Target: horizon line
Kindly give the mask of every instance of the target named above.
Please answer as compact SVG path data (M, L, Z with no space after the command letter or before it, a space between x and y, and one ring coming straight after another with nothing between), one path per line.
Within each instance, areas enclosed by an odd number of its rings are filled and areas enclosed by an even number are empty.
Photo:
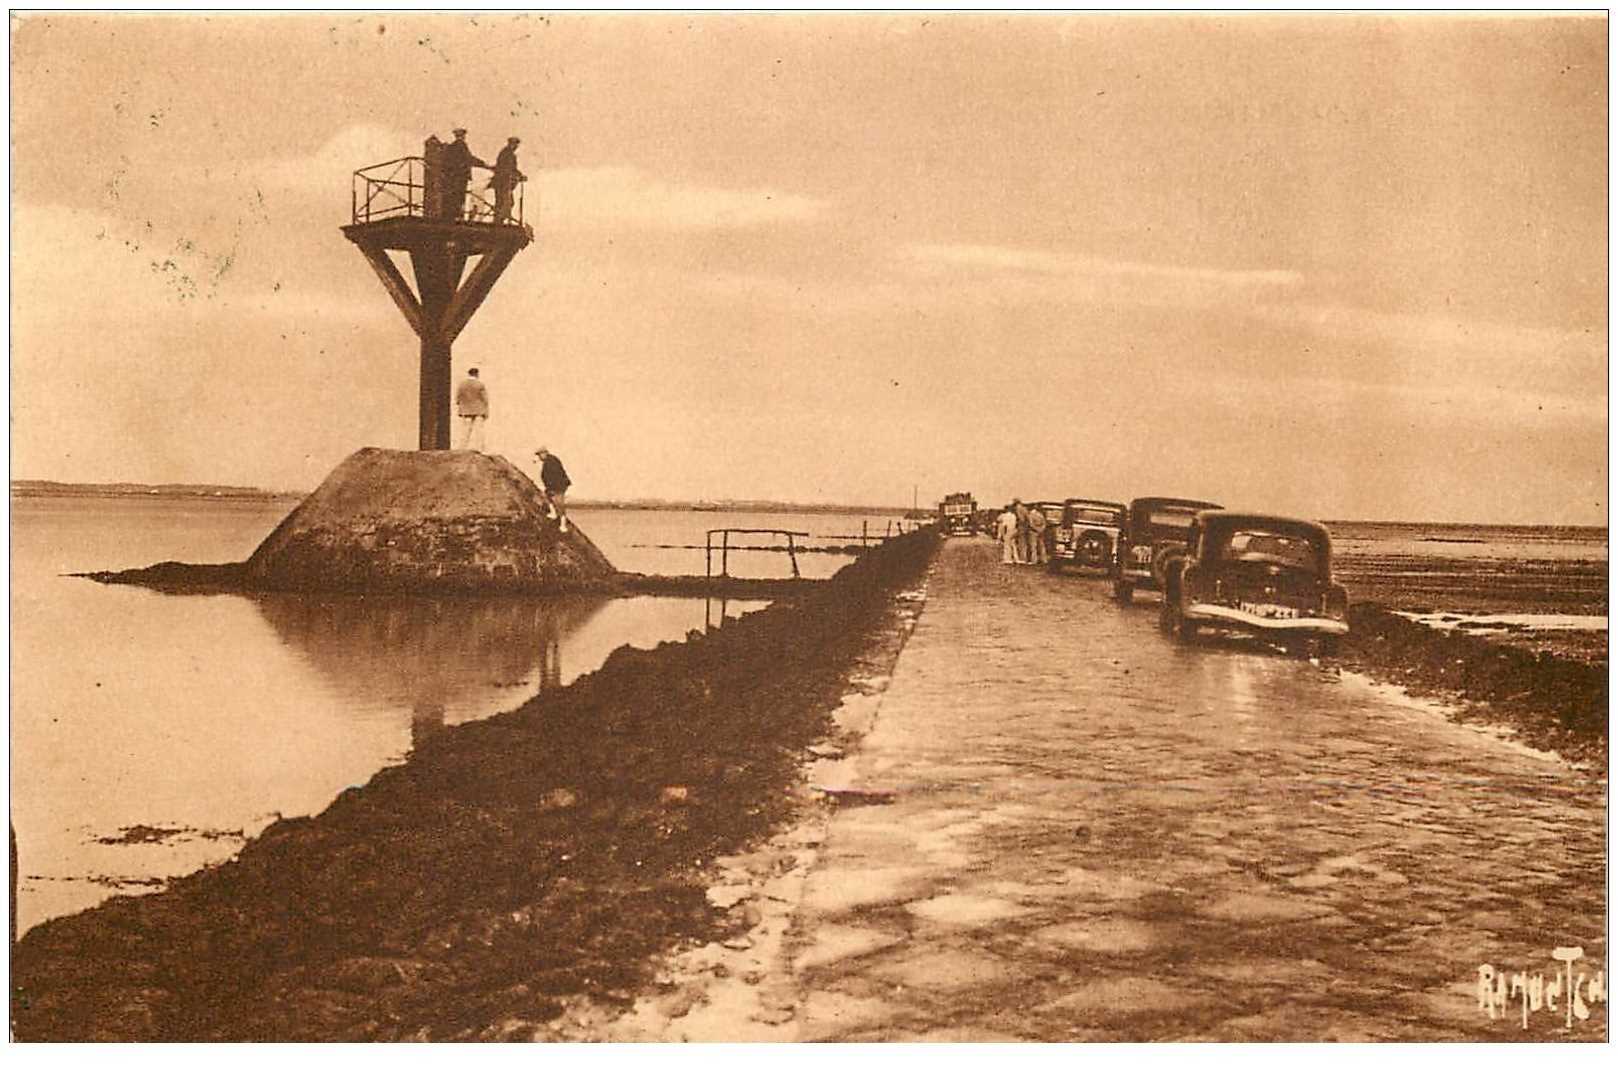
M913 507L840 501L808 501L767 497L673 498L646 496L575 498L570 502L577 508L658 507L674 510L689 510L696 507L739 508L763 506L803 509L836 509L903 514L937 507L935 501ZM50 479L11 478L11 494L27 496L31 492L18 486L36 485L95 492L113 496L132 494L137 490L174 493L191 490L195 496L216 492L221 496L275 500L307 497L312 491L280 490L230 483L190 482L148 482L125 480L98 482L79 482ZM1609 531L1609 523L1508 522L1469 520L1415 520L1318 516L1319 523L1334 524L1466 527L1539 527ZM994 502L978 501L980 511L995 506Z

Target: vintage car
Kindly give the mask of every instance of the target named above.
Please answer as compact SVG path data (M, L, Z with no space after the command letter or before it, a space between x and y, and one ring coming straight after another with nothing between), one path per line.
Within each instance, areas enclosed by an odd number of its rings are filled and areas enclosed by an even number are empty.
M1113 566L1118 537L1122 529L1126 506L1119 503L1073 497L1063 502L1057 524L1048 531L1052 535L1051 570L1060 570L1070 567L1096 569L1110 572Z
M944 536L961 535L972 535L976 529L977 504L971 493L953 493L946 496L939 506L939 517L941 530Z
M1116 545L1116 555L1112 571L1114 596L1121 602L1131 602L1136 587L1163 590L1165 578L1164 573L1169 559L1184 549L1186 536L1197 512L1223 507L1213 503L1180 498L1160 497L1145 497L1132 500L1124 517L1124 526Z
M1162 627L1184 638L1193 638L1201 627L1237 631L1323 654L1332 651L1337 637L1347 633L1347 591L1331 580L1331 545L1328 531L1319 523L1275 516L1207 510L1196 515L1183 553L1171 558L1161 611Z

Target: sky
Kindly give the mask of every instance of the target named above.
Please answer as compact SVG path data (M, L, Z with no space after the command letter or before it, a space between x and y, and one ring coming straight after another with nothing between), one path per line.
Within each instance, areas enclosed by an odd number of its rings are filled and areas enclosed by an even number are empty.
M214 482L308 491L359 446L416 447L418 343L345 236L353 169L420 151L423 138L462 126L484 160L517 134L534 242L519 254L454 346L456 374L478 365L491 397L488 447L527 469L540 443L565 459L578 498L753 498L896 505L971 489L981 501L1180 495L1313 518L1604 524L1607 508L1607 24L1601 16L1261 15L855 15L24 16L12 18L11 476L68 481Z

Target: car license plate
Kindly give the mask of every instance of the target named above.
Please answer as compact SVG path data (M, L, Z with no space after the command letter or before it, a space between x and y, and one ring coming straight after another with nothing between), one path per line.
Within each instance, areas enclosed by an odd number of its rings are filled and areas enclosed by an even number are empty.
M1238 602L1238 609L1253 615L1271 619L1294 619L1298 617L1298 612L1295 608L1267 603Z

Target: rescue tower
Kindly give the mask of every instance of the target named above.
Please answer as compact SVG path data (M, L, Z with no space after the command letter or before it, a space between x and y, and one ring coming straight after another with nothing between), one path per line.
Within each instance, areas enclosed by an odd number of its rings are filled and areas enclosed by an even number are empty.
M510 208L491 203L485 195L489 167L472 164L468 179L447 169L446 144L430 136L422 156L400 158L354 171L351 192L351 223L341 229L346 237L358 246L420 341L419 450L450 449L451 347L517 252L529 244L534 235L523 219L523 183L517 182ZM414 292L393 254L407 254L415 283Z

